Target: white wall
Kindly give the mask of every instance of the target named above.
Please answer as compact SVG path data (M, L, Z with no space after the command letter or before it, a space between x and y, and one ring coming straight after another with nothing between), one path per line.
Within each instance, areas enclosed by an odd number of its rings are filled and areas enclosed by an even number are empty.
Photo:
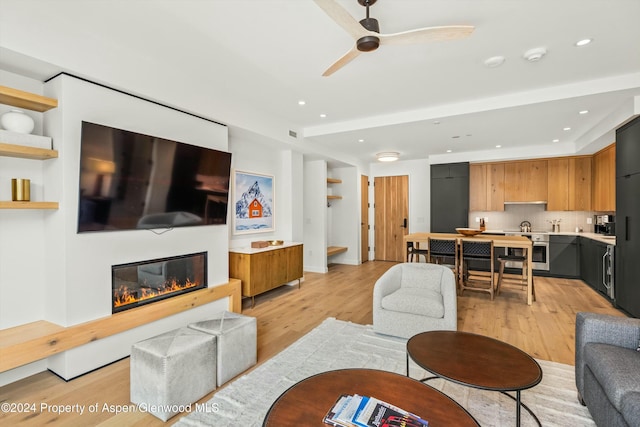
M409 181L409 233L422 232L426 232L430 231L430 167L429 160L416 160L400 161L385 163L372 163L370 166L370 173L369 180L373 183L374 177L408 175ZM369 197L371 205L375 202L373 185L370 185L370 192ZM372 208L370 211L370 223L373 224L375 220ZM373 243L373 229L370 238Z
M54 211L0 211L0 293L1 297L0 327L4 328L39 320L47 320L65 327L111 315L111 265L196 252L208 252L208 284L210 288L228 281L228 228L223 225L177 228L163 234L156 234L147 230L85 233L77 234L78 188L81 124L83 120L220 150L228 150L226 127L67 76L60 76L45 85L43 93L59 100L59 107L44 114L44 134L53 137L54 148L59 151L59 158L42 162L1 158L2 172L0 182L5 181L4 172L17 176L27 173L32 180L33 200L59 201L60 208ZM62 377L69 378L125 356L133 342L169 329L186 325L194 316L201 319L204 314L227 309L227 300L220 300L192 313L183 313L114 337L120 346L93 343L50 358L48 366ZM15 380L16 374L26 375L42 369L43 363L36 364L0 375L0 384L6 377ZM34 90L15 84L18 89ZM79 360L89 360L80 367ZM0 193L1 199L8 199L7 195Z
M360 264L360 197L359 186L360 182L358 172L356 167L331 168L328 172L328 177L342 180L341 184L327 184L328 192L342 196L342 199L335 199L329 200L331 207L327 207L327 246L347 247L347 251L330 257L328 262L332 263L356 265Z
M327 244L327 208L326 203L327 185L326 181L327 175L327 162L323 160L305 161L304 166L303 216L304 220L303 240L304 246L304 270L314 272L325 273L328 271L327 266L327 256L326 252Z
M238 248L250 246L252 241L261 240L280 240L302 242L303 237L302 226L302 216L303 158L301 154L285 149L275 148L267 141L263 140L258 136L243 132L231 132L229 140L229 150L232 154L232 169L274 176L274 210L275 224L274 231L259 233L241 234L237 235L233 234L233 222L232 217L235 211L234 201L230 199L229 228L230 247Z

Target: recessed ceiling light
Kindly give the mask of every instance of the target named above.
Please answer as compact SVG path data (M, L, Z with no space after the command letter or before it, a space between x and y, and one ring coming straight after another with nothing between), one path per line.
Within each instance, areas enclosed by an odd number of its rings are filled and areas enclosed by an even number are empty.
M299 100L298 103L298 105L302 106L306 104L307 103L303 100Z
M499 145L494 146L497 148L501 148L503 146Z
M449 149L445 151L448 153L451 153L452 151L453 150Z
M495 68L501 66L505 61L505 57L503 56L494 56L489 58L484 61L484 65L489 68Z
M588 39L583 39L576 42L575 45L576 47L580 47L585 46L589 44L593 41L593 39L587 38Z
M583 110L579 111L579 114L584 115L584 114L588 114L589 112L589 110Z
M553 142L555 143L559 142L559 139L553 139L552 143Z
M562 129L565 131L568 131L572 129L570 127L566 127Z
M320 115L321 118L326 118L327 116L327 115L323 113L321 114Z
M358 142L362 143L362 142L366 141L363 139L359 139Z
M395 161L399 159L399 153L397 152L380 152L382 153L377 153L376 156L377 160L383 162L390 162Z

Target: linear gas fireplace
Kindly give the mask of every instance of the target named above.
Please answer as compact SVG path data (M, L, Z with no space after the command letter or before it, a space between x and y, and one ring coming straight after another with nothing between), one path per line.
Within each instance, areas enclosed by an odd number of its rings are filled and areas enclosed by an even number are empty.
M118 312L207 287L207 252L198 253L158 259L117 265L112 266L112 313Z

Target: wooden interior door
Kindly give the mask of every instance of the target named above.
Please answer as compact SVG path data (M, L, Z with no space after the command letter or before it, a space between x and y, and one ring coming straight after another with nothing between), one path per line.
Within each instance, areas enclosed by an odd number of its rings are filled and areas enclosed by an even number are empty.
M361 262L363 263L368 261L369 255L369 232L368 211L369 207L368 188L369 187L368 180L368 176L361 175Z
M375 201L374 205L375 217L375 260L404 262L406 254L403 238L408 232L408 175L402 176L376 177L374 181L374 195Z

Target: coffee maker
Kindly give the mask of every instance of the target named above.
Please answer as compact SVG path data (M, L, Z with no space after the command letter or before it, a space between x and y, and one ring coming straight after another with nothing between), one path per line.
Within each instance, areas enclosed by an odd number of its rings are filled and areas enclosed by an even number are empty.
M602 234L609 236L615 236L615 215L595 215L594 218L595 225L594 228L595 233Z

